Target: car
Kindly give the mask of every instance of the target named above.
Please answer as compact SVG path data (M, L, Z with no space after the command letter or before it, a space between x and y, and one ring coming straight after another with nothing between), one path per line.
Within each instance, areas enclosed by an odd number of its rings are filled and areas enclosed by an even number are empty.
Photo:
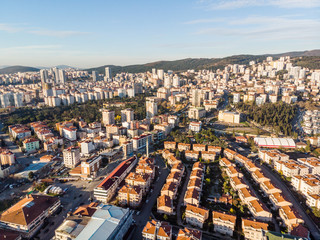
M137 216L140 215L140 211L139 210L136 214Z

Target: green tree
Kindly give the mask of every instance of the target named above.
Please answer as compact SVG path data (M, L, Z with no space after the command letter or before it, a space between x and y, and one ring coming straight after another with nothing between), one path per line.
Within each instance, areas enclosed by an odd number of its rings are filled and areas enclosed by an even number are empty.
M34 178L35 174L34 176L34 172L30 171L28 175L28 177L30 180Z

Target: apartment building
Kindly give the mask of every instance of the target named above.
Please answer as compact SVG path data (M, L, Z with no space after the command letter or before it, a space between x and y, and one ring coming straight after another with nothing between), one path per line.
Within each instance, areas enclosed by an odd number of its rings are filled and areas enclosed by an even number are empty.
M64 165L69 168L73 168L77 166L80 162L80 148L75 146L71 146L63 151L63 155Z
M140 188L142 195L145 195L148 190L150 187L152 180L151 175L146 173L140 173L130 172L126 178L125 179L126 184L132 186L137 186Z
M118 191L118 195L117 197L120 205L124 206L128 206L134 208L140 206L142 199L142 191L140 187L138 186L125 185Z
M23 141L23 148L24 148L26 152L32 152L36 151L40 148L39 141L38 139L34 138L28 138Z
M214 231L222 234L227 235L232 237L234 232L236 221L236 216L235 216L228 214L215 211L212 211L212 218L214 227Z
M194 206L190 204L187 204L185 213L186 221L188 224L201 228L202 228L204 223L208 218L209 214L209 210L206 209L201 207Z

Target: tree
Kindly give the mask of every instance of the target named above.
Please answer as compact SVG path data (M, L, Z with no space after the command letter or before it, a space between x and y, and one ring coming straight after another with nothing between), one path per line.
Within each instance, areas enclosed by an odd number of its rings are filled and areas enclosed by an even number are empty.
M117 122L120 122L121 120L121 115L117 115L115 118L116 123Z
M28 177L30 180L34 178L34 176L35 176L33 172L31 172L33 171L29 172Z
M164 214L163 218L166 222L168 220L168 216L165 214Z

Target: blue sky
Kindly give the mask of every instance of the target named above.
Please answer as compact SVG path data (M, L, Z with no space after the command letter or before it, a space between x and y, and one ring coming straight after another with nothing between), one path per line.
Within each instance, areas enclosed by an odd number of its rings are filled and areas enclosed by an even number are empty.
M7 1L1 0L0 27L0 65L52 66L62 64L80 67L90 67L111 64L123 65L162 60L172 60L190 57L220 57L238 54L253 54L276 53L299 50L320 49L320 0L157 0L119 0L115 1L107 0L56 0L52 1L44 0L13 0Z

